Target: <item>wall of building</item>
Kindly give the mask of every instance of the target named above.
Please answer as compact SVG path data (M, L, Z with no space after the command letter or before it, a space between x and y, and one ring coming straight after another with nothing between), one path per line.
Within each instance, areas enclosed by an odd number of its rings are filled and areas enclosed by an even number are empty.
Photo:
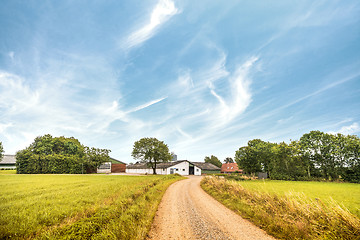
M12 164L1 164L0 167L0 169L16 169L16 166Z
M107 162L101 165L97 168L97 173L111 173L111 164L113 163L109 162Z
M189 162L185 161L175 165L168 168L167 169L167 174L171 174L171 169L173 169L173 173L175 174L176 173L182 175L189 175Z
M183 162L182 162L173 166L163 169L156 169L156 173L160 175L167 175L172 173L174 174L176 173L182 175L189 175L189 162L185 161ZM126 173L141 174L153 174L153 170L151 169L132 169L126 168ZM201 169L195 166L194 167L194 175L201 175L202 172Z
M124 164L114 164L114 162L111 166L111 172L113 173L117 173L126 172L126 165Z
M195 166L194 167L194 175L201 176L202 172L203 171L199 168Z

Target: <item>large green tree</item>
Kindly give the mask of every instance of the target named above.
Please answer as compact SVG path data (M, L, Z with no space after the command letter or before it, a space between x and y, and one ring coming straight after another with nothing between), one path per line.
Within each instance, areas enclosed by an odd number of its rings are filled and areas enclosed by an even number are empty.
M235 156L235 160L238 165L240 169L242 169L245 173L254 174L261 171L261 162L260 164L259 159L256 158L252 152L250 147L248 146L243 146L245 147L241 147L236 151Z
M221 168L222 164L221 162L216 156L212 155L210 157L206 156L204 159L205 162L207 163L211 163L216 166Z
M300 142L304 155L308 157L313 165L320 170L320 176L327 179L337 179L339 176L339 167L341 164L339 160L335 155L336 151L336 144L334 135L325 133L320 131L311 131L310 133L306 133L300 138Z
M138 159L142 162L147 164L147 166L153 169L153 174L156 174L156 167L158 163L171 161L172 157L172 156L167 145L162 141L157 140L159 139L153 138L142 138L134 143L132 154L131 154L134 159Z
M259 139L255 139L249 141L247 146L239 148L235 154L235 160L240 168L246 172L252 174L263 171L268 173L270 176L270 163L272 156L271 149L274 143L265 142Z
M272 155L270 163L271 174L270 177L274 179L288 180L292 180L305 179L307 175L307 168L305 159L303 158L299 149L298 142L294 141L289 144L282 142L278 144L273 144L272 151Z
M58 174L65 173L78 174L86 172L94 172L101 163L109 161L109 150L84 147L78 140L72 137L68 138L62 137L53 137L49 134L35 138L34 142L27 148L16 153L16 162L17 172L22 174L27 173L31 174L48 173L54 173Z

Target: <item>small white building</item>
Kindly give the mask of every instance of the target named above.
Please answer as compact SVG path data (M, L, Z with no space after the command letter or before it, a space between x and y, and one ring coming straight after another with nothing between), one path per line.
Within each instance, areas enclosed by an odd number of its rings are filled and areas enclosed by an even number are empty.
M156 173L162 175L174 174L177 173L181 175L201 175L205 172L213 171L221 173L219 168L210 163L196 162L191 162L187 160L180 160L176 161L162 163L158 163L156 167ZM143 174L153 174L153 169L148 167L146 163L136 163L138 164L128 165L126 169L126 173Z

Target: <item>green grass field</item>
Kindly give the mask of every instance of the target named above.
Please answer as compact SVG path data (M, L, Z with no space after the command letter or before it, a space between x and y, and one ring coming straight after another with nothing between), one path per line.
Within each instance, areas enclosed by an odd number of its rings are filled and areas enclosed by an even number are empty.
M0 175L9 174L16 174L16 170L0 170Z
M22 239L26 238L47 239L144 239L150 227L158 205L167 187L181 178L174 176L130 176L108 175L22 175L0 174L0 239Z
M232 181L217 177L207 177L202 180L201 185L204 190L226 206L265 230L270 234L280 239L360 239L360 227L359 208L360 184L313 182L268 181L255 180L249 181Z
M340 205L345 207L352 213L360 217L360 184L350 183L321 182L288 181L267 180L254 180L250 181L239 181L238 183L245 188L258 191L270 193L284 196L285 195L304 195L311 199L321 199L324 203L335 201Z

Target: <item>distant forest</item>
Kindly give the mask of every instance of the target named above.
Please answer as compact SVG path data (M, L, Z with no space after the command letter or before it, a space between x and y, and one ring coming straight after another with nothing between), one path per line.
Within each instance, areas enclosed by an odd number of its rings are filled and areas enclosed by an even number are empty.
M270 179L287 180L327 180L336 181L341 180L360 183L360 138L354 135L330 134L319 131L312 131L303 135L300 140L294 141L288 144L284 142L278 143L272 143L263 141L259 139L250 140L247 146L242 147L237 150L235 156L235 160L239 166L245 173L252 174L258 172L267 172Z

